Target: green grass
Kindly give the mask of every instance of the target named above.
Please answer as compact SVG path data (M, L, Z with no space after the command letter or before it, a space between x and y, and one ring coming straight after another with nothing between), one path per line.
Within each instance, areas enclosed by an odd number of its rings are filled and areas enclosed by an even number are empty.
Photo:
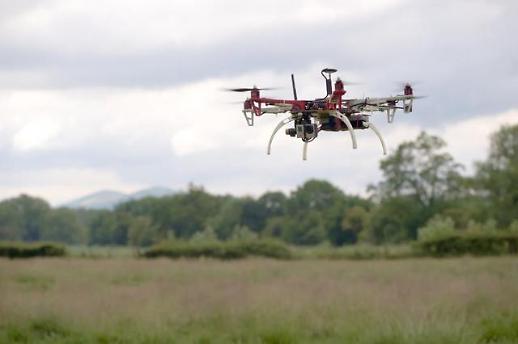
M379 245L379 246L367 244L357 244L338 247L333 247L328 245L324 245L309 247L299 247L294 250L296 258L309 259L344 259L355 260L378 259L398 259L415 257L421 254L410 244L393 245Z
M145 260L132 258L100 259L57 258L24 260L0 259L0 343L376 343L380 344L399 343L518 343L518 261L515 257L467 258L452 259L411 258L402 260L301 260L283 261L263 259L248 259L235 261L166 259Z

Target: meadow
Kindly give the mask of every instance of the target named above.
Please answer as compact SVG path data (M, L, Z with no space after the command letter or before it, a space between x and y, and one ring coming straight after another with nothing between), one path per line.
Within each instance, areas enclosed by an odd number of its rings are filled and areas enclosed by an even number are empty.
M277 260L253 258L229 261L202 259L194 260L140 259L121 255L117 258L36 258L24 260L0 259L0 343L388 343L518 343L518 258L511 256L474 258L470 257L441 259L415 258L388 260L327 260L323 259Z

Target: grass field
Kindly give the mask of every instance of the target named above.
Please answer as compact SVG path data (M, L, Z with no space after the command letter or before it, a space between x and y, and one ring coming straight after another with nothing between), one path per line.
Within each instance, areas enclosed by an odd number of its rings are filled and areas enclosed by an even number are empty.
M262 259L251 259L225 262L210 260L148 260L131 258L107 259L56 258L21 260L0 259L0 343L28 342L50 343L379 343L518 343L518 259L514 257L492 258L422 259L349 261L339 260L310 260L278 261Z

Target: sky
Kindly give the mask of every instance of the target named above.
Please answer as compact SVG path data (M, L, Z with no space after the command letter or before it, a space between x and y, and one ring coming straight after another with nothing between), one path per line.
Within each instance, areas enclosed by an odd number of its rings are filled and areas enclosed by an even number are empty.
M350 194L365 194L367 185L380 181L379 161L383 158L381 147L372 131L358 132L358 149L353 151L348 133L322 133L308 148L308 161L302 161L302 142L279 133L275 138L270 157L265 154L271 130L286 116L264 115L248 128L241 112L244 94L221 92L224 87L276 86L280 88L265 95L291 98L290 73L295 73L299 98L311 99L323 97L326 88L319 71L325 67L337 68L340 78L362 83L348 87L346 97L385 96L401 93L401 83L413 81L415 93L428 96L415 102L413 114L398 113L393 124L387 124L384 114L374 114L371 119L384 135L390 153L401 142L414 139L423 129L448 141L448 151L472 174L474 162L486 158L490 134L502 125L518 123L518 44L515 36L518 31L518 2L511 0L412 1L408 0L328 1L305 0L248 2L236 0L209 1L165 0L107 0L100 2L81 0L0 0L0 200L24 193L44 198L54 205L103 189L130 192L156 185L182 190L190 183L204 186L209 192L242 195L259 195L267 190L289 191L310 178L326 179Z

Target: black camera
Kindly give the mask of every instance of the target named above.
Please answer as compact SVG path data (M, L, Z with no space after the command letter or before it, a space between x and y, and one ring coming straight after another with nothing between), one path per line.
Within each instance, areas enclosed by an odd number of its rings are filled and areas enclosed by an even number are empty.
M295 137L297 133L296 132L295 128L289 128L287 129L286 130L286 135L288 135L292 137Z

